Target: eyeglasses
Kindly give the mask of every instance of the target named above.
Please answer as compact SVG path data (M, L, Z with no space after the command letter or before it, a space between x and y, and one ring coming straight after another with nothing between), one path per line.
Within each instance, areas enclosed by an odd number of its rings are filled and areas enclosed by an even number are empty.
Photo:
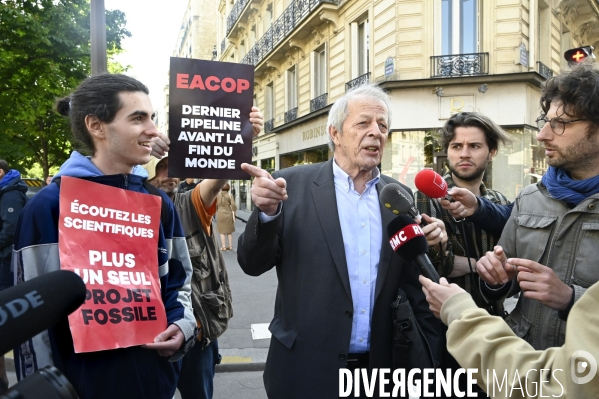
M572 123L580 121L585 121L588 119L583 119L563 120L556 118L558 117L548 120L545 115L541 115L536 120L537 126L540 131L544 127L546 123L549 123L552 130L554 134L562 136L565 130L566 124Z

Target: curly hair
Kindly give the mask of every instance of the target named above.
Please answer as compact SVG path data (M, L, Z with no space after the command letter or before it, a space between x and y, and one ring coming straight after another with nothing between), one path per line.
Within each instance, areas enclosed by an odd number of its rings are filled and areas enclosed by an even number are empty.
M124 92L142 92L149 95L149 89L136 79L122 74L102 74L85 79L70 96L57 100L56 107L59 114L70 117L71 128L74 138L82 144L91 155L95 155L95 146L92 137L86 127L85 119L87 115L95 115L101 122L111 123L123 105L120 98L119 93Z
M584 62L575 66L570 70L566 70L555 76L547 80L542 87L541 100L541 106L545 114L549 111L552 102L561 103L564 111L569 117L589 120L590 124L588 133L599 130L599 71L591 62Z

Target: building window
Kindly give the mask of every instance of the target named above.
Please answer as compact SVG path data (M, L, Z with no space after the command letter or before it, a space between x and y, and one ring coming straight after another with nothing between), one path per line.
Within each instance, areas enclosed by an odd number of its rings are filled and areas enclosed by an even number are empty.
M239 47L239 58L242 59L246 54L245 45L245 41L241 41Z
M359 23L358 24L358 41L357 45L358 65L358 76L364 75L369 72L369 24L368 19L366 19Z
M351 65L352 79L367 74L369 71L369 57L370 35L369 23L368 18L364 18L364 19L351 23L350 27L352 43L352 56Z
M297 68L295 64L294 66L287 70L287 86L286 90L287 96L287 110L293 109L297 107Z
M553 15L550 7L542 1L539 4L537 23L537 53L538 60L545 64L548 68L552 69L553 66L552 59L553 50L552 45L552 25L551 21Z
M273 6L271 2L266 8L264 16L264 33L266 33L271 26L272 25L273 13Z
M226 38L227 17L227 15L225 14L221 14L221 20L220 27L221 37Z
M270 83L265 86L265 116L266 120L268 120L274 118L274 93L273 82Z
M306 164L311 164L323 162L328 160L331 154L329 154L329 147L326 145L300 151L284 154L280 156L280 169L283 169L289 167Z
M544 152L544 147L536 139L537 129L526 126L520 127L503 127L510 135L513 141L504 147L502 145L493 161L489 166L486 173L486 183L491 188L499 191L505 195L508 199L513 200L518 194L522 188L530 184L538 182L546 172L547 168L546 160Z
M327 93L327 80L326 57L326 50L324 46L314 52L314 61L313 65L314 77L314 98L326 93Z
M381 162L381 173L392 177L405 184L413 190L415 190L414 179L416 174L426 166L424 147L426 131L395 131L390 134L386 144Z
M252 25L251 29L250 27L249 40L249 48L253 47L256 43L256 33L257 33L256 29L256 25Z
M264 108L265 121L264 132L269 133L274 126L274 117L275 113L274 98L274 88L273 81L265 86L265 110Z
M442 55L463 54L478 52L478 0L442 0L442 16L441 31Z
M272 174L275 170L275 158L274 157L260 160L260 168L267 171L267 172Z

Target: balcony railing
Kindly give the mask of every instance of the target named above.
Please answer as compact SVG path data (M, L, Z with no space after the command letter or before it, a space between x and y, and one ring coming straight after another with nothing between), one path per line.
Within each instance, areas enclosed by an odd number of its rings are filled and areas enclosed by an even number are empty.
M241 61L244 64L257 65L280 43L315 9L320 5L325 3L338 5L340 0L294 0L292 4L288 6L282 15L273 24L259 40L254 47L252 47Z
M234 5L227 19L227 28L226 35L228 36L232 29L250 0L238 0Z
M310 101L310 112L314 112L325 107L327 105L328 99L328 93L325 93L315 98Z
M539 61L537 61L538 70L539 74L546 78L547 79L551 78L554 74L553 70L541 62Z
M297 119L298 112L298 108L296 107L284 113L284 123L287 123Z
M228 39L224 38L221 43L221 50L220 54L222 55L224 53L226 46L226 40Z
M360 86L369 82L370 74L370 72L367 73L362 75L346 83L346 91L348 91L353 88L359 86Z
M270 131L274 128L274 124L275 120L274 118L266 121L265 120L264 127L264 132L266 133L270 133Z
M488 67L489 53L472 53L470 54L465 54L438 56L431 57L432 69L432 78L445 77L470 76L483 75L488 74Z

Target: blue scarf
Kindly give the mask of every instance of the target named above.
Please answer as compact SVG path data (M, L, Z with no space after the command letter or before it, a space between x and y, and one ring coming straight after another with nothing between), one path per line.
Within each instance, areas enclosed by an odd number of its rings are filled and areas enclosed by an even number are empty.
M599 175L594 177L582 180L573 180L563 169L555 168L550 166L545 174L542 178L542 182L545 186L553 198L564 201L570 205L575 206L590 196L599 192Z
M1 188L9 184L13 180L21 177L20 172L16 171L18 170L11 169L8 173L7 172L0 182L0 188Z

